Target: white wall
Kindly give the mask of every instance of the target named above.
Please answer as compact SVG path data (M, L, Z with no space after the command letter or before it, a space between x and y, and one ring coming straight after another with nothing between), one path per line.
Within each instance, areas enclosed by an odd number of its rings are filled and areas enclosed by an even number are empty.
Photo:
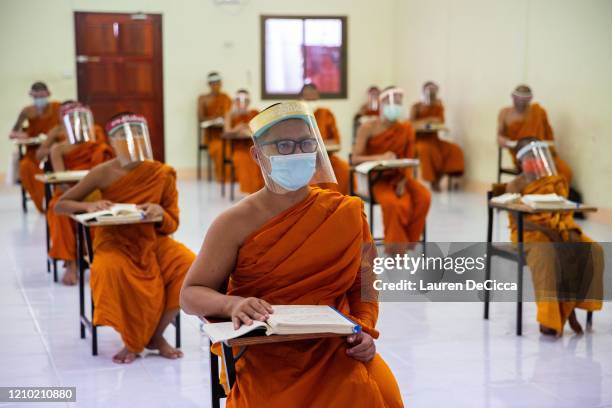
M47 82L56 99L76 98L76 89L73 11L146 12L163 14L163 33L166 160L177 168L195 167L196 97L205 90L205 75L212 70L217 70L224 74L226 91L231 92L246 86L251 92L256 106L265 107L272 101L260 101L260 39L259 15L266 14L348 15L349 74L348 81L349 100L324 101L336 113L346 151L350 145L352 115L364 100L366 88L373 83L387 86L392 80L393 31L390 25L395 4L394 0L371 1L367 0L242 0L242 6L216 6L213 0L150 1L142 0L0 0L0 90L0 133L8 134L21 107L30 102L27 92L32 82L39 79ZM0 137L0 174L7 168L7 158L12 147L6 137Z
M403 86L411 100L419 99L420 85L428 79L439 81L453 137L463 146L466 157L467 178L482 182L492 182L496 175L497 158L495 140L497 115L500 108L511 103L510 94L513 87L524 82L532 86L536 99L547 109L555 133L560 154L572 167L575 179L574 183L584 194L587 201L608 208L612 208L612 97L612 1L606 0L429 0L398 0L395 16L396 54L395 76L399 85Z

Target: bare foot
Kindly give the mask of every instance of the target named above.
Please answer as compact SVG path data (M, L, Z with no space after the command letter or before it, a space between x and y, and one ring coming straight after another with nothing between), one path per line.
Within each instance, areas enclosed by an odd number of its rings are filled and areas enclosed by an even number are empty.
M568 321L571 328L576 334L584 334L583 329L579 322L578 321L575 312L575 310L572 310L572 311L568 318Z
M540 332L545 335L556 336L557 336L557 334L556 330L552 329L542 325L540 325Z
M163 336L161 336L152 338L148 345L146 347L152 350L158 350L161 356L170 359L175 359L183 357L183 354L181 350L171 346L165 339Z
M65 261L65 270L64 274L62 278L62 284L69 286L73 286L77 284L78 280L77 269L75 261Z
M125 347L115 355L112 360L114 362L118 364L128 364L133 362L138 356L136 353L131 352L126 348Z

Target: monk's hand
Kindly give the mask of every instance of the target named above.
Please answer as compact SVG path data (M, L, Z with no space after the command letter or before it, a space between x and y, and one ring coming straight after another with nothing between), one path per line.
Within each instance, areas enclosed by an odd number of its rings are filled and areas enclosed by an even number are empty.
M396 154L394 152L388 151L381 155L381 160L393 160L397 158Z
M113 204L111 201L105 200L101 200L97 201L84 203L85 205L85 211L88 212L93 212L105 210L109 209Z
M498 142L499 146L504 147L508 147L509 143L509 139L508 138L504 136L498 135Z
M253 320L266 321L273 312L272 306L267 302L261 299L253 297L249 297L247 298L236 298L235 302L231 310L231 318L235 329L237 329L243 324L248 326L252 325Z
M376 353L376 347L373 338L368 334L364 332L359 332L361 333L351 335L347 337L348 349L346 350L346 354L351 357L359 361L366 362L370 361L374 357Z
M152 203L144 203L146 204L139 205L138 208L143 211L145 219L149 220L158 218L163 217L164 211L162 207L160 205Z

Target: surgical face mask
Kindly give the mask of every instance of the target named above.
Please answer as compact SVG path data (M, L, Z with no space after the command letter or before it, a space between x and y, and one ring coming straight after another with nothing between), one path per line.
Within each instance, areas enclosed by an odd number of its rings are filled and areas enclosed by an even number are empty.
M401 117L403 113L403 109L402 105L390 104L386 104L382 107L382 111L383 117L389 121L393 122L397 121Z
M317 152L311 153L304 153L285 155L276 155L269 157L271 165L271 171L270 176L272 180L286 190L291 191L295 191L307 185L315 174Z
M48 104L48 98L46 97L36 97L38 98L33 98L33 102L35 107L39 109L41 109L47 106Z

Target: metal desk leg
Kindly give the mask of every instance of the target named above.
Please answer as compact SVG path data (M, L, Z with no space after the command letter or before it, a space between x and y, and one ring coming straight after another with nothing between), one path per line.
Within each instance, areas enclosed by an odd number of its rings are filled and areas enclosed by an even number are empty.
M218 356L212 352L212 343L209 343L209 350L210 348L209 357L210 374L211 396L211 408L220 408L220 399L224 397L224 391L222 387L219 383L219 365Z
M222 343L223 355L225 366L228 386L230 390L235 383L236 377L235 366L235 362L233 354L232 347L226 345Z
M221 196L225 198L225 188L226 176L225 178L226 172L226 168L225 164L226 158L225 152L226 146L226 139L222 137L222 149L221 172Z
M174 324L175 326L175 347L180 349L181 345L181 325L180 312L180 308L176 316Z
M83 257L84 259L83 242L84 244L83 234L83 228L84 228L81 224L77 224L77 235L76 242L77 250L76 248L77 258L77 267L79 275L79 308L80 336L83 340L86 336L86 327L84 322L85 316L85 292L84 271L85 269Z
M524 241L523 214L520 212L516 212L517 217L518 245L517 280L518 285L517 302L517 311L516 334L520 337L522 334L522 315L523 283L523 270L525 258L524 249Z
M491 247L492 243L493 221L493 215L494 217L493 208L488 204L488 211L487 234L486 252L485 269L485 280L491 280ZM484 296L484 319L489 319L490 297L490 291L485 289ZM492 193L488 191L487 196L487 203L489 203L492 195Z

